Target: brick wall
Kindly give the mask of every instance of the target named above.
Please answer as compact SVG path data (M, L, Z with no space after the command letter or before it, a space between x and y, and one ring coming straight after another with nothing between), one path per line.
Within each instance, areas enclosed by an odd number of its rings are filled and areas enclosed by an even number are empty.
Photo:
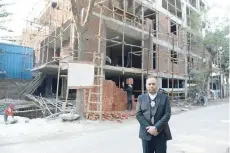
M159 39L162 40L163 40L171 44L172 44L173 40L174 37L174 43L176 47L183 48L186 42L185 41L185 36L186 36L183 32L183 30L181 26L177 25L177 33L176 35L172 33L171 32L171 28L170 24L171 22L170 18L160 13L159 14Z
M159 14L159 38L160 40L164 40L167 41L168 39L168 33L169 25L169 21L168 17L167 17L164 15L160 13Z
M110 80L104 80L103 89L103 93L102 110L105 111L122 111L126 110L127 106L127 93L116 86L115 82L114 82ZM88 98L89 90L85 90L85 110L88 104ZM91 100L93 102L97 101L97 97L94 93L94 95L92 95ZM96 104L91 104L90 106L90 110L96 110ZM92 92L98 93L99 91L96 87L92 89Z
M98 40L97 38L99 26L99 18L94 16L89 20L88 27L88 28L86 32L85 31L84 40L84 51L86 52L85 56L85 60L88 61L92 61L93 54L91 53L99 51L98 50ZM65 56L70 55L70 40L65 40L64 42L63 40L63 45L62 50L60 54L61 57ZM102 21L101 36L101 37L105 38L106 36L106 28L104 23ZM102 39L101 42L101 51L104 52L106 48L106 44L105 40Z
M159 46L159 62L157 61L157 65L159 63L159 69L161 72L163 71L170 72L168 73L172 72L172 68L171 55L171 51L167 49L169 48L167 48L162 46ZM184 55L180 54L178 54L178 62L176 65L174 62L174 73L181 74L185 74L185 68L184 59ZM156 59L158 60L158 58Z

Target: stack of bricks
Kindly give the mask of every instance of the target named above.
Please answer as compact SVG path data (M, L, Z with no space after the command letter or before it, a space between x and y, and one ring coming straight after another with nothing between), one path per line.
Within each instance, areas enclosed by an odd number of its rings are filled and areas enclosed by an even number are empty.
M121 90L120 88L116 88L113 96L113 106L112 110L115 111L122 111L126 110L127 106L127 94L126 92Z
M133 106L132 111L128 112L124 112L127 108L127 92L122 90L116 86L115 82L114 82L110 80L104 80L103 85L103 91L102 112L103 110L102 116L102 120L108 120L113 121L115 120L119 122L122 122L122 120L126 119L131 116L134 116L137 102L137 100L133 95L133 99L132 106ZM87 118L91 120L98 120L99 118L99 114L95 112L96 113L89 113L89 115ZM87 107L88 101L88 99L89 89L85 90L85 108ZM91 101L96 102L98 97L94 94L92 95L91 96ZM98 104L91 104L90 109L96 111L97 105ZM99 89L100 88L96 87L92 89L91 88L92 92L99 93ZM85 109L85 111L86 113L87 109Z
M135 98L134 94L132 98L133 99L132 102L132 110L136 110L137 100L137 98Z
M116 85L113 81L109 80L104 80L103 87L103 94L102 107L102 111L108 112L115 111L122 111L126 110L127 106L127 93L116 86ZM88 101L89 89L86 89L85 92L85 111L88 104ZM92 94L90 100L92 102L97 102L97 99L100 97L95 94ZM99 93L99 88L97 87L93 87L95 88L91 89L92 93ZM97 104L90 104L90 110L96 110L97 106Z
M102 110L105 111L113 111L113 107L114 97L115 92L117 88L115 83L113 81L109 80L104 80L103 85L103 97L102 106L103 106Z

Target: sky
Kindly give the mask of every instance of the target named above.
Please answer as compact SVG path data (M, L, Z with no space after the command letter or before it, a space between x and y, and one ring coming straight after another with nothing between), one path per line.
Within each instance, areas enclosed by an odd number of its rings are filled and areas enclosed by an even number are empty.
M2 0L4 1L11 4L5 9L9 12L13 14L12 15L9 19L9 22L5 23L5 27L6 26L12 30L14 31L11 33L0 31L2 37L3 35L8 36L17 36L21 35L22 31L22 29L26 27L26 21L28 16L33 17L35 17L42 9L45 5L44 0Z
M10 19L10 22L6 24L7 27L12 29L15 32L10 33L1 31L0 30L1 36L20 36L22 32L22 29L26 27L26 18L29 16L27 15L35 17L42 9L45 5L45 0L2 0L8 3L14 3L8 7L7 10L13 14ZM230 11L230 0L205 0L210 4L211 8L209 15L209 17L222 17L227 15L227 13L228 13L230 17L229 9Z

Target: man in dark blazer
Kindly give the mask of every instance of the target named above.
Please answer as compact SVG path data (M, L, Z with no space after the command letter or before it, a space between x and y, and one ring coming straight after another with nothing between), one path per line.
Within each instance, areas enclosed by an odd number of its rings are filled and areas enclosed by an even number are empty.
M170 119L171 115L171 108L169 98L167 95L156 91L158 90L157 86L157 82L155 77L151 76L147 78L146 83L146 88L148 92L139 96L136 108L136 117L140 125L139 138L143 140L142 141L143 153L166 153L167 147L166 142L167 144L167 141L172 139L171 133L170 130L168 123Z
M127 106L127 110L132 110L132 98L133 88L131 84L129 84L127 88L124 90L127 91L127 102L128 100Z

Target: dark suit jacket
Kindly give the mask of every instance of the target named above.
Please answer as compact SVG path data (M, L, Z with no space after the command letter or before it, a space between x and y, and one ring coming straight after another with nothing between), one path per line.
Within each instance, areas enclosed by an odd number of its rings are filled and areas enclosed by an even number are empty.
M172 138L168 122L171 116L171 108L169 98L166 94L160 93L158 92L155 100L156 104L155 103L156 111L154 118L155 126L159 132L159 135L163 136L165 140L171 140ZM149 141L151 140L152 136L147 132L146 127L151 126L153 126L151 122L151 107L148 93L146 93L139 96L136 108L136 117L140 125L139 137L144 140Z
M132 96L133 88L129 86L124 90L127 91L127 96L128 100L132 100Z

